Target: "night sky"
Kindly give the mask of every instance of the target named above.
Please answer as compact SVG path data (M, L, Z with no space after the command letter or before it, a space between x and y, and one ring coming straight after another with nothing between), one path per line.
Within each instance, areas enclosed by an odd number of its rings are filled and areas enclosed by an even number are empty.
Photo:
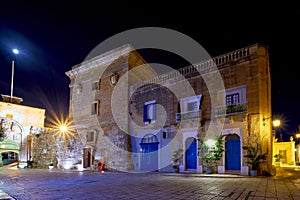
M272 105L273 115L281 116L285 122L281 130L287 138L296 132L300 123L299 89L298 64L300 41L299 36L300 12L296 5L270 4L251 1L244 1L240 4L218 3L178 3L174 1L166 6L154 1L149 1L137 3L122 2L102 3L94 3L87 1L80 3L73 1L64 1L66 5L61 4L62 1L12 1L8 3L1 1L0 6L0 93L10 95L12 48L18 48L21 53L15 59L14 96L23 98L23 105L33 106L46 109L47 118L53 117L52 111L66 115L69 104L69 78L64 74L73 66L82 62L91 50L104 40L123 31L141 27L161 27L176 30L194 39L213 57L257 43L269 46L272 89ZM163 59L164 56L150 57L153 54L140 52L148 62L158 62L169 65L174 68L185 66L175 59Z

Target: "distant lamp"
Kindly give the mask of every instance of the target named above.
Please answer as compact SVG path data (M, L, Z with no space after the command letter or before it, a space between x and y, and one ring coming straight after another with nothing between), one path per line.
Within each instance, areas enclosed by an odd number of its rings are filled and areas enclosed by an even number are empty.
M281 125L281 121L277 119L273 121L273 126L275 127L279 127Z
M299 145L299 143L300 133L297 133L296 135L295 133L296 141Z

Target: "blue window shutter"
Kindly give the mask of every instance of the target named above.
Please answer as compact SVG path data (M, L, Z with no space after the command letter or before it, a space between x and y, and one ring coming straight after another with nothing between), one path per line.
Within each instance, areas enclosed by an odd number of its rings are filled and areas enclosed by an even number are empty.
M146 122L147 120L147 105L144 105L143 114L143 122Z

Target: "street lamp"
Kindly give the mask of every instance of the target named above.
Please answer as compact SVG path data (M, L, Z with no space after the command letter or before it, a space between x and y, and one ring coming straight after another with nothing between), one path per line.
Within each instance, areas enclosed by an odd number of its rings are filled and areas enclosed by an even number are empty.
M275 127L279 127L281 125L281 121L277 119L273 121L273 126Z
M10 93L11 100L12 102L13 96L13 88L14 74L14 60L12 60L12 67L11 82L11 95ZM14 54L15 55L19 54L19 50L17 49L13 49L12 51Z
M296 136L297 142L298 143L299 143L300 133L298 133L294 136Z
M59 128L59 130L63 133L67 131L68 131L68 127L65 125L60 125Z
M275 139L276 137L276 128L280 126L281 125L281 121L278 119L277 119L273 121L274 130L275 134Z

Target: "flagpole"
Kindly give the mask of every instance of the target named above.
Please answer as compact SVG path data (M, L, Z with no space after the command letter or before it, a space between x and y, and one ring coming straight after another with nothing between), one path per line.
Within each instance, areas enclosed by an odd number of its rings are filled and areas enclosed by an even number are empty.
M11 96L10 94L11 98L11 102L12 101L13 95L13 88L14 74L14 59L12 62L12 68L11 81Z

